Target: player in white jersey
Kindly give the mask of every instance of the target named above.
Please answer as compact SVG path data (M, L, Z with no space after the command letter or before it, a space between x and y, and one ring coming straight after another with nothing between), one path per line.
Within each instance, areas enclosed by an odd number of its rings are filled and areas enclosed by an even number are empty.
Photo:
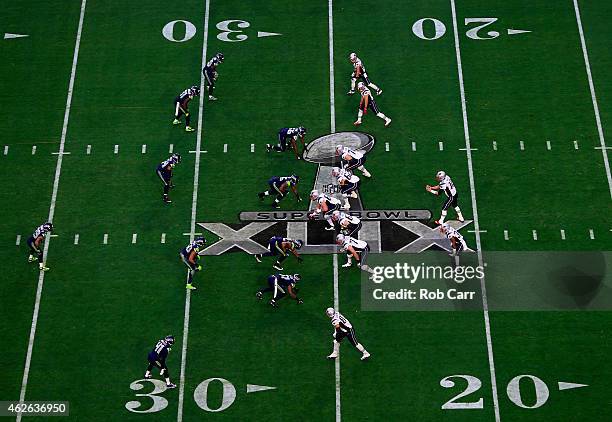
M345 236L356 237L359 231L362 227L361 221L358 217L350 215L340 211L334 211L332 215L332 220L340 226L340 230Z
M333 352L326 357L329 359L336 359L339 354L340 342L346 337L355 348L362 353L361 361L369 358L370 354L357 340L352 324L339 312L331 308L326 308L326 314L331 320L332 325L334 326L333 341Z
M443 223L440 227L439 231L449 239L451 243L452 251L451 255L455 256L461 252L469 249L463 237L456 229L452 227L447 223Z
M359 177L353 174L351 170L342 169L338 167L333 167L331 172L332 176L337 179L341 194L347 201L349 197L354 198L358 198L357 192L360 186L360 181Z
M354 257L357 262L357 266L362 270L370 272L370 269L367 265L367 258L370 250L369 245L365 241L341 234L338 234L336 238L336 244L341 246L340 252L346 252L347 262L341 266L345 268L352 266L352 258Z
M364 165L366 158L363 152L354 150L349 148L342 145L336 145L336 156L340 157L341 163L341 167L346 170L354 171L355 168L361 171L364 177L371 177L371 175Z
M362 124L362 116L367 113L368 109L372 110L376 116L384 120L385 126L389 126L392 120L380 111L370 91L363 82L359 82L357 86L359 92L361 96L361 100L360 100L357 119L354 123L355 127Z
M316 202L316 209L307 215L309 219L314 219L321 214L323 214L323 218L327 221L328 225L324 230L332 231L336 229L332 220L332 215L334 211L340 210L342 204L338 199L324 193L321 193L317 190L311 190L310 199Z
M435 186L426 185L426 190L435 195L439 195L440 191L444 192L447 197L447 199L443 205L440 219L435 221L436 224L443 224L448 212L448 208L452 205L457 214L458 221L463 222L465 221L458 204L458 194L456 188L451 179L444 171L437 171L436 178L439 184Z
M375 91L377 95L381 95L383 90L371 82L367 74L364 66L361 60L357 57L356 53L352 52L349 56L349 59L352 64L354 69L351 75L351 87L347 94L348 95L353 95L355 92L355 86L358 79L361 79L364 83Z

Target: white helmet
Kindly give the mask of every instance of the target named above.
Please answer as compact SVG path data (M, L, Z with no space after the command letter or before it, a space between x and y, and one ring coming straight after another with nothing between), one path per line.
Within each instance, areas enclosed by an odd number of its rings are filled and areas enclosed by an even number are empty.
M351 52L349 56L349 60L353 63L355 63L357 60L357 56L355 52Z
M337 210L334 210L332 214L332 220L337 221L341 218L341 212Z
M312 190L310 194L310 198L313 200L316 200L319 196L319 191L315 189L316 190Z
M363 82L359 82L357 85L357 89L360 90L365 89L365 84Z
M336 237L336 243L338 244L342 244L345 240L345 236L342 234L338 234Z
M340 170L342 170L338 167L333 167L331 173L332 176L334 177L338 177L340 174Z
M335 310L333 308L329 307L330 308L327 308L325 312L328 317L332 318L335 313Z
M342 145L337 145L336 148L336 155L342 155L344 152L344 146Z
M441 170L436 173L436 179L439 181L443 180L446 176L446 173L443 171Z

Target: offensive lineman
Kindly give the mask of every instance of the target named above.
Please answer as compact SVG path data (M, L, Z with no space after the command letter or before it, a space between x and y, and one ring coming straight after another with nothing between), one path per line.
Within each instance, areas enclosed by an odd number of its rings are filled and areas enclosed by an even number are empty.
M357 57L356 53L352 52L349 56L349 59L352 64L354 69L351 75L351 87L347 94L348 95L353 95L355 92L355 85L357 80L360 79L368 86L373 89L376 93L376 95L381 95L383 90L371 82L365 70L365 68L361 60Z
M352 173L352 171L344 169L337 167L333 167L331 173L332 176L336 178L340 187L340 191L341 193L348 203L348 197L354 198L358 198L357 192L360 186L360 178Z
M190 126L190 115L188 107L190 101L196 96L200 96L200 88L194 85L190 88L188 88L175 98L174 102L175 106L175 118L172 125L176 125L180 124L180 119L184 114L186 123L185 132L192 132L196 130Z
M367 265L367 257L370 250L369 245L365 241L341 234L338 234L336 238L336 244L341 246L340 252L346 252L347 262L341 266L345 268L352 266L352 258L354 257L357 262L357 266L362 270L370 272L370 269Z
M216 70L218 65L223 62L224 58L223 54L219 52L207 62L203 70L203 75L205 76L206 84L208 87L208 97L209 101L215 101L218 99L213 96L213 91L215 86L215 82L218 77L218 73Z
M282 263L288 256L289 253L293 254L299 263L303 262L303 258L295 251L301 249L303 241L299 239L295 240L278 236L273 236L269 241L268 249L269 251L263 254L255 254L254 256L257 262L261 263L264 256L274 256L279 255L273 267L279 271L283 271Z
M339 211L334 211L332 214L332 220L338 224L340 228L341 233L346 236L354 238L357 236L359 231L362 227L362 222L358 217L349 215L343 212Z
M200 258L199 253L205 245L206 241L204 237L199 237L182 249L179 255L181 259L185 264L188 268L188 280L186 285L186 289L190 290L194 290L197 288L192 284L195 273L202 270L202 266L197 263Z
M312 212L308 214L308 219L315 219L319 214L323 213L323 218L327 221L328 225L324 230L334 231L335 227L332 218L333 212L341 209L341 202L336 198L324 193L321 193L317 190L312 190L310 194L310 199L316 202L316 208ZM348 199L344 208L345 210L348 205Z
M439 195L440 191L443 191L447 197L447 199L443 205L440 218L434 222L439 225L443 224L448 212L448 208L452 205L457 213L458 221L463 222L465 221L458 204L458 194L456 188L451 179L444 171L438 171L436 175L436 180L440 183L435 186L426 185L426 191L427 191L435 195Z
M164 339L160 339L152 350L148 355L148 366L144 376L145 379L152 379L151 371L154 366L160 369L160 375L165 378L167 388L172 389L176 387L176 385L170 382L170 378L166 362L168 355L175 340L174 335L167 335Z
M174 184L172 183L173 169L176 165L181 162L181 156L177 153L173 153L169 158L158 165L156 170L157 174L162 181L164 185L164 190L163 194L162 199L164 203L172 203L168 196L170 188L174 188Z
M284 297L288 293L292 299L296 300L297 304L303 304L303 300L297 296L295 286L297 282L301 280L300 274L287 275L278 273L268 277L268 287L260 289L256 294L256 296L260 301L263 297L263 293L268 292L273 292L273 296L269 304L274 307L277 307L277 302Z
M277 209L280 208L280 202L286 195L290 188L299 203L302 200L299 194L297 187L300 177L294 174L290 176L274 176L268 180L269 189L263 192L259 192L258 196L261 201L266 197L276 193L276 197L272 205L272 207Z
M353 123L356 127L362 124L362 116L367 113L368 109L372 110L376 116L384 120L385 124L384 123L385 127L389 126L392 120L380 111L370 91L363 82L359 82L357 85L358 90L361 96L361 99L359 105L357 120Z
M326 309L326 314L331 320L332 325L334 326L333 341L333 352L326 357L329 359L336 359L339 354L340 342L346 337L355 348L362 353L361 361L365 360L369 358L370 354L357 340L352 324L339 312L330 307Z
M43 260L43 241L47 235L53 231L53 224L50 222L46 222L35 229L32 235L27 239L27 243L30 249L30 254L28 258L28 262L38 261L40 271L47 271L50 269L44 265Z
M267 153L273 150L277 152L285 152L289 142L295 154L297 160L301 159L298 151L298 147L297 142L299 138L303 150L305 146L304 137L306 133L306 129L302 126L295 128L283 128L279 130L278 135L278 145L266 144Z
M366 158L363 152L354 150L349 148L342 145L336 145L336 156L340 157L341 162L341 166L343 169L352 171L355 169L361 171L364 177L371 177L371 175L364 165Z
M468 249L467 243L465 241L463 237L456 229L452 227L447 223L441 224L439 229L441 234L445 235L450 241L452 249L451 256L457 256L459 253Z

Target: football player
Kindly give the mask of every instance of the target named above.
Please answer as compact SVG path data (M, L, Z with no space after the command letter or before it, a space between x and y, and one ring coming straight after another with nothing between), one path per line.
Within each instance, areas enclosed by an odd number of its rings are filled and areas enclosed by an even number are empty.
M359 82L357 85L358 90L361 96L361 99L359 104L358 115L357 119L354 123L355 127L362 124L362 116L367 113L368 109L372 110L376 116L384 120L385 124L384 123L385 127L389 126L392 120L380 111L370 91L363 82Z
M269 189L263 192L259 192L258 196L261 201L267 196L274 194L276 194L276 197L272 205L272 207L277 209L280 208L280 202L286 195L290 188L299 203L302 200L299 194L298 189L299 176L294 174L290 176L274 176L268 180Z
M357 262L357 266L362 270L370 272L370 269L367 265L367 258L370 250L369 245L365 241L341 234L336 235L336 244L341 246L340 252L346 252L347 262L341 266L345 268L352 266L352 258L354 257Z
M179 255L181 259L185 264L188 268L188 281L186 285L186 289L195 290L196 288L193 284L193 277L195 273L202 270L202 266L197 263L200 258L199 253L206 244L206 239L203 237L199 237L182 249Z
M354 171L354 169L361 171L364 177L371 177L371 175L364 165L366 158L363 152L354 150L346 147L342 145L336 145L336 156L340 157L341 163L342 168L346 170Z
M172 182L173 169L177 164L181 162L181 157L179 153L174 153L166 160L162 162L158 165L156 170L157 174L162 181L164 188L162 199L164 203L170 203L172 202L169 198L168 194L170 189L175 187Z
M346 236L354 238L358 235L359 230L362 228L362 222L358 217L349 215L343 212L339 211L334 211L332 215L332 220L339 225L341 233Z
M32 235L27 239L27 243L30 249L30 253L28 258L28 262L38 261L40 271L47 271L50 269L44 265L43 260L43 249L44 247L43 242L47 235L53 231L53 224L50 222L46 222L35 229Z
M332 176L336 178L339 184L341 193L348 203L348 197L357 198L358 196L357 192L360 186L360 181L359 177L353 174L351 170L342 169L338 167L333 167L331 172Z
M324 230L334 231L335 227L332 218L333 212L340 210L342 204L338 199L327 194L321 193L317 190L312 190L310 194L310 199L316 203L316 208L312 212L308 214L308 219L314 219L321 214L323 214L323 218L327 221L328 225ZM348 201L346 203L348 206ZM346 209L346 204L344 208Z
M188 107L190 101L196 96L200 96L200 88L195 85L185 90L179 95L175 98L174 102L175 106L175 118L173 122L174 126L180 124L180 119L184 114L186 123L185 132L192 132L196 130L190 126L190 115Z
M267 151L270 152L274 150L278 152L284 152L287 148L289 142L295 154L297 160L300 160L300 154L299 156L297 141L300 140L303 150L305 145L304 138L306 133L306 129L302 126L295 128L283 128L279 130L278 135L278 145L266 144Z
M369 358L370 354L357 340L352 324L339 312L330 307L326 309L326 315L331 319L331 323L334 327L333 339L333 352L326 357L329 359L336 359L339 354L340 342L346 337L355 348L362 353L361 361L365 360Z
M281 272L283 270L282 263L289 255L289 253L293 254L299 263L303 262L303 258L296 252L303 246L303 241L299 239L295 240L278 236L273 236L269 241L268 247L269 251L263 254L255 254L254 256L258 263L262 263L262 257L269 256L278 256L278 257L273 267Z
M218 99L213 96L213 91L215 86L215 82L218 77L217 66L224 61L224 55L219 52L207 62L203 70L203 73L205 77L206 83L208 87L208 97L209 101L215 101Z
M452 227L447 223L441 224L439 229L441 234L445 235L450 241L452 249L451 256L457 256L459 253L468 249L467 243L465 241L463 237L456 229Z
M166 360L173 344L175 343L175 339L173 335L167 335L164 339L160 339L152 350L148 355L148 366L144 376L145 379L151 379L152 377L151 372L154 366L160 369L160 376L165 378L167 388L172 389L177 386L171 382L167 365Z
M443 224L450 206L453 206L459 221L464 222L464 218L458 205L458 194L456 188L451 179L444 171L437 171L436 178L439 184L435 186L426 185L426 191L438 196L441 190L444 192L447 198L443 205L440 220L435 220L435 224L439 225Z
M301 280L300 274L287 275L278 273L277 274L268 276L268 287L260 289L256 294L256 296L260 301L263 297L263 293L269 292L273 292L273 296L269 304L274 307L276 307L279 300L286 296L287 292L298 304L303 304L303 300L296 295L296 283Z
M351 75L351 87L347 94L348 95L353 95L355 92L355 85L357 80L361 79L364 83L375 91L377 95L381 95L383 90L371 82L365 70L365 68L361 60L357 57L356 53L352 52L349 56L349 59L352 64L354 69Z

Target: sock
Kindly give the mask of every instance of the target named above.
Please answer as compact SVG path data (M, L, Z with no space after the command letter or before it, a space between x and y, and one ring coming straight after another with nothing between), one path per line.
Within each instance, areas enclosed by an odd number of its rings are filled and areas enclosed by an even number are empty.
M165 184L164 187L164 196L167 196L169 192L170 186L169 184Z
M441 224L443 223L446 217L447 213L446 209L445 211L444 209L441 213L441 218L440 216L439 223Z
M190 126L190 113L187 113L185 114L186 126Z
M170 378L168 377L165 378L166 384L166 385L170 385L171 384L170 382Z
M354 91L355 89L356 80L355 78L351 78L351 91Z
M364 166L362 165L356 168L362 172L366 171L365 170Z
M358 112L358 114L357 121L360 122L362 118L363 114L363 111L360 109Z
M214 85L212 85L208 87L210 97L211 96L213 95L214 88Z
M348 264L352 263L352 256L351 254L347 254L347 263L350 263Z
M331 218L332 217L327 217L325 218L328 224L332 227L334 227L334 224Z
M41 268L42 268L43 264L43 256L42 252L38 254L37 258Z
M388 119L387 118L387 116L380 112L376 114L376 116L384 120Z
M188 273L188 280L187 284L191 284L192 283L194 270L192 269L190 269Z
M269 196L270 194L270 192L269 191L265 191L264 193L263 191L263 196Z
M363 353L367 353L366 352L365 348L360 344L362 343L358 343L356 346L357 350L358 350Z
M333 352L334 354L338 354L339 352L340 343L335 340L333 342Z
M28 259L31 260L35 257L31 254L30 254Z
M374 84L375 83L369 83L371 84L367 85L376 91L379 91L379 87Z
M463 218L460 208L458 207L459 206L455 207L455 210L457 214L459 219L462 220Z

